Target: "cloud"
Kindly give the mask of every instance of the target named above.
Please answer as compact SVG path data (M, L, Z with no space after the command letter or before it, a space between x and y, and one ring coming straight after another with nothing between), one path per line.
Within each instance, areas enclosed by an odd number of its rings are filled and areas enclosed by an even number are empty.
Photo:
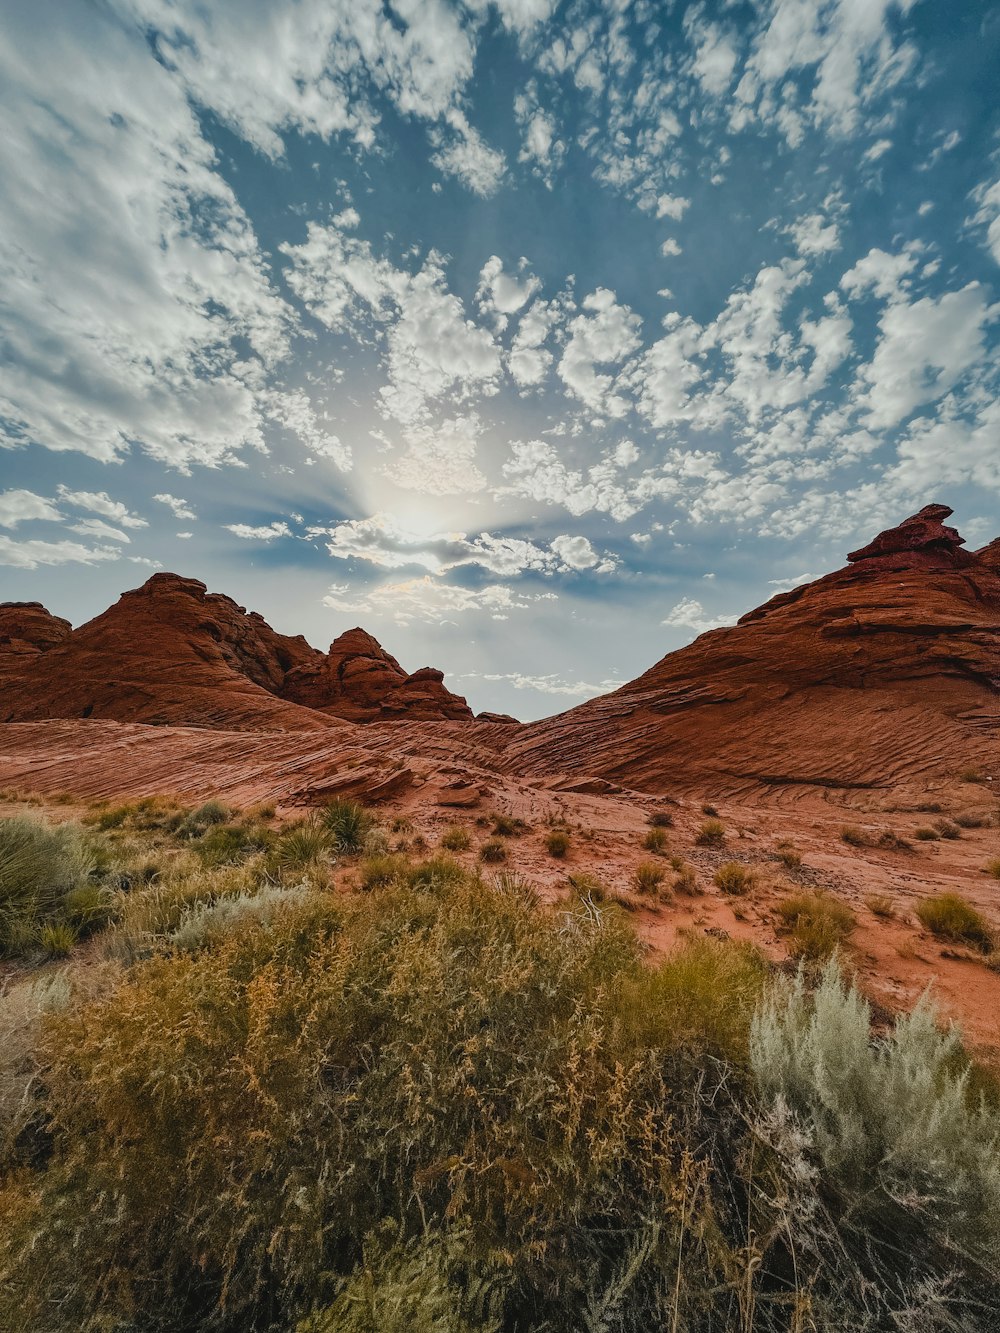
M883 300L899 299L908 286L906 280L916 267L916 258L905 250L893 255L874 247L841 277L840 285L851 297L858 297L869 291Z
M268 525L256 526L241 524L224 525L226 529L242 539L269 542L281 537L292 536L291 530L285 522L275 521Z
M836 221L829 221L822 213L814 213L798 219L785 230L792 238L799 255L812 256L825 254L838 250L840 243L838 227Z
M87 519L70 526L72 531L83 536L90 537L105 541L114 541L129 545L132 539L122 530L114 527L99 519Z
M667 238L662 243L660 247L660 252L663 257L674 257L682 254L682 249L678 242L673 238Z
M987 245L995 261L1000 265L1000 178L996 182L980 185L973 194L978 207L971 221L972 225L986 228L986 239Z
M113 520L121 527L136 528L148 527L148 521L132 513L124 503L112 500L106 492L95 492L73 491L61 483L57 489L61 501L66 504L89 511Z
M196 516L195 512L187 501L176 497L168 493L153 494L153 500L167 506L177 520L194 520Z
M455 617L470 615L485 615L494 620L506 620L511 613L528 608L534 603L555 597L552 593L530 594L500 583L471 588L452 585L428 574L418 578L383 584L357 593L347 585L332 585L322 603L334 610L369 616L384 616L404 625L419 620L435 623L455 623Z
M514 113L522 135L522 146L518 156L519 162L529 164L534 175L539 177L551 190L554 176L566 157L566 145L558 136L557 126L553 115L541 106L539 99L538 86L535 80L530 80L524 91L516 95L514 101Z
M472 538L463 532L441 533L428 535L409 532L391 516L380 512L367 519L346 520L327 529L311 529L310 535L327 535L329 554L341 559L360 559L388 570L418 566L437 576L462 567L477 567L499 577L515 577L530 571L547 574L594 570L604 572L614 568L614 558L600 556L585 537L558 536L546 547L530 540L482 532Z
M615 678L595 684L580 680L569 680L557 673L542 675L533 675L520 672L494 673L471 672L457 676L457 680L479 680L509 683L514 689L532 691L548 695L587 698L618 688L622 682Z
M696 48L692 69L706 94L712 97L720 97L730 86L738 57L734 47L732 37L715 24L691 21L689 14L684 23Z
M448 128L431 130L431 141L437 149L430 160L443 174L455 177L474 193L482 197L489 197L499 190L506 168L506 162L503 153L489 147L460 111L455 110L448 113Z
M0 564L28 570L32 570L42 566L58 566L75 563L88 565L119 558L119 549L104 547L87 547L69 540L51 542L40 540L17 541L12 538L0 535Z
M59 522L63 520L63 515L50 500L24 489L12 489L0 494L0 526L13 529L21 522L38 520Z
M477 296L481 307L491 308L503 315L513 314L522 309L542 285L532 274L521 280L504 272L502 260L494 254L486 262L481 270ZM522 270L528 262L522 258L521 262Z
M657 220L667 216L678 221L682 218L684 213L690 205L690 200L680 196L674 196L665 193L656 198L656 214Z
M879 322L880 337L871 361L859 369L858 382L864 388L860 400L866 424L877 431L898 425L919 406L942 396L982 359L985 346L985 327L1000 314L1000 307L988 307L984 286L972 282L959 291L947 292L936 299L927 297L914 301L898 300L888 305Z
M558 367L558 373L569 389L590 409L603 415L619 417L626 413L628 406L625 400L613 390L613 376L597 373L597 364L619 363L641 345L638 335L641 319L626 306L617 303L614 292L599 287L582 301L583 312L568 322L569 338Z
M737 617L733 615L711 618L700 601L686 597L677 603L661 622L664 627L694 629L700 633L712 629L735 624Z

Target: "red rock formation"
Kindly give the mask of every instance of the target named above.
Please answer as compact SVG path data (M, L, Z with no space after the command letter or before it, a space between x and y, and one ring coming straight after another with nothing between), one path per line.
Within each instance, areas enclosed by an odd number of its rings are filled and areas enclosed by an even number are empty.
M408 675L396 660L369 634L361 628L354 628L339 636L330 646L329 653L289 671L282 689L283 697L300 704L355 721L369 721L408 718L412 720L470 719L473 715L465 700L451 693L443 684L443 673L428 666Z
M286 729L329 728L339 716L359 720L413 716L417 718L472 717L466 703L444 689L441 673L427 668L410 676L361 629L338 639L332 659L310 646L303 637L278 635L258 613L248 613L227 596L208 593L204 583L161 572L137 589L124 594L112 608L75 631L37 605L0 607L0 722L75 717L234 729Z
M544 774L570 781L585 773L656 793L692 786L722 794L762 787L879 788L919 775L952 773L977 761L1000 773L1000 542L968 554L959 535L940 521L952 512L943 506L931 506L851 556L846 568L772 599L733 627L711 630L617 691L503 737L502 765L513 772Z

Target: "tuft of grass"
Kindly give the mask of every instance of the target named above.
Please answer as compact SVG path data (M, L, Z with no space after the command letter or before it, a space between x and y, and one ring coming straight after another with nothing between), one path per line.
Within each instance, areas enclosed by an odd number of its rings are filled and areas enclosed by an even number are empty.
M279 874L304 870L318 865L325 861L331 849L331 841L328 831L318 819L310 818L286 829L279 835L270 852L268 859L268 869Z
M725 840L725 828L722 822L716 818L710 818L701 825L695 839L696 844L700 846L720 846Z
M966 783L975 784L985 784L987 781L987 775L981 767L977 766L966 766L959 771L958 776L959 780Z
M929 826L922 826L915 829L913 836L919 841L935 841L939 840L941 835L937 829Z
M525 832L527 826L523 820L506 814L496 814L493 819L491 834L496 837L506 837L519 836Z
M608 900L610 896L606 884L595 874L585 871L580 871L568 875L568 881L580 898L589 899L596 904L601 904Z
M549 854L555 858L560 859L565 858L570 846L570 836L565 830L554 829L545 837L545 847Z
M673 885L674 891L684 896L697 896L702 892L698 879L696 870L693 866L682 861L679 865L673 865L676 873Z
M203 865L209 868L217 868L230 865L239 865L262 852L270 851L277 841L277 835L264 824L215 824L192 843L192 849Z
M870 834L856 826L848 825L841 829L840 838L845 844L858 848L870 847L873 841Z
M870 911L876 916L883 919L890 919L895 917L895 903L891 896L884 894L873 894L866 897L865 902Z
M756 881L755 873L747 866L737 861L728 861L719 865L714 876L714 882L721 892L731 895L740 896L747 894L753 887Z
M440 839L440 845L447 850L459 852L468 850L471 840L468 831L461 825L453 824L443 833Z
M50 921L42 925L39 935L40 946L45 956L51 959L60 959L68 957L78 937L76 931L68 922L60 921Z
M366 892L387 887L392 884L404 882L409 870L409 864L406 857L398 854L380 854L364 858L360 863L358 879L360 888Z
M87 883L95 867L94 849L87 843L78 827L67 825L51 827L37 819L20 815L0 820L0 955L21 955L39 944L41 931L47 923L65 919L67 897L75 889Z
M955 822L945 819L940 819L936 821L934 826L941 838L949 840L957 840L961 838L961 829Z
M984 917L961 895L954 893L942 893L924 899L918 903L915 910L917 918L926 929L939 938L969 945L985 954L991 953L995 946L995 934Z
M650 813L647 820L648 825L655 829L657 828L666 829L674 827L674 817L670 812L663 810L657 810Z
M661 855L667 852L669 844L669 840L664 827L658 825L650 828L644 837L642 843L643 849L654 854Z
M482 862L490 864L504 863L507 857L507 848L503 840L498 837L492 837L482 844L479 850L479 857Z
M994 878L1000 881L1000 857L989 860L984 868L985 872Z
M320 818L330 837L334 848L344 854L357 854L363 849L365 838L373 826L374 820L367 810L357 801L339 798L327 804L321 813Z
M702 804L701 811L704 815L715 818L719 816L719 811L713 804Z
M666 876L666 870L662 865L651 861L641 862L634 870L632 880L635 891L640 894L658 896Z
M856 926L855 916L846 905L822 892L812 892L789 896L778 903L776 909L786 935L792 956L811 962L827 959L848 937Z
M776 859L787 869L792 870L800 868L802 863L802 857L792 843L786 841L778 844L775 854Z
M957 814L954 818L954 823L959 827L966 830L973 829L980 829L989 826L990 821L988 815L972 811L968 811Z
M450 856L437 854L422 861L411 867L407 875L407 882L411 888L433 892L445 890L454 887L465 880L465 872L460 863Z

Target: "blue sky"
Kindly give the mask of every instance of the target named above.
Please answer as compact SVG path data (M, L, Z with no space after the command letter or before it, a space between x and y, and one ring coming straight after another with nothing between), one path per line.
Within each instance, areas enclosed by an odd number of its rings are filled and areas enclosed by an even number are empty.
M1000 10L971 0L760 0L718 3L381 0L51 0L33 7L6 0L0 62L0 598L37 599L79 624L158 568L196 577L320 646L360 622L409 668L437 664L474 706L540 717L636 675L666 652L798 582L839 565L849 547L931 500L951 503L973 547L1000 533L1000 294Z

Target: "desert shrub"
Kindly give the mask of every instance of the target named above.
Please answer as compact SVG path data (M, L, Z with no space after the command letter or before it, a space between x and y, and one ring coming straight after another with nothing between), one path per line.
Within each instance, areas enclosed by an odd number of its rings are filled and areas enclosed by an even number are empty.
M846 905L822 892L809 892L786 897L777 904L776 910L788 938L789 949L793 956L810 961L826 960L855 928L856 922L853 914Z
M188 813L178 822L173 830L181 838L200 838L208 829L230 822L234 812L218 800L210 800Z
M935 841L940 839L941 834L936 828L928 826L921 826L914 829L913 837L919 841Z
M870 834L856 826L848 825L841 828L840 839L848 845L859 848L872 846L873 840Z
M977 829L988 827L990 822L988 815L972 811L958 813L954 818L954 823L959 827L963 829Z
M467 830L461 825L455 824L445 830L440 839L440 845L448 851L466 851L470 846L470 836Z
M793 870L801 867L802 859L801 855L790 842L780 842L777 847L775 857L786 869Z
M720 811L712 804L705 803L701 807L701 812L705 815L711 817L718 817Z
M236 928L244 929L251 923L261 926L269 923L276 913L294 902L301 902L309 890L303 886L285 889L275 886L265 886L260 888L193 904L184 909L179 924L170 937L169 944L172 949L190 952L219 946Z
M988 780L987 775L981 767L974 765L963 767L959 772L958 776L961 781L972 784L985 784Z
M570 836L565 830L555 829L548 833L545 839L545 847L549 854L555 858L560 859L565 858L570 846Z
M970 945L985 954L992 952L995 942L994 933L985 918L963 896L953 893L941 893L920 901L915 908L916 916L923 926L939 938Z
M633 886L636 892L645 895L658 895L666 876L666 872L663 866L655 862L645 861L636 866L632 878Z
M1000 1157L995 1113L970 1095L969 1068L953 1030L939 1031L932 1008L923 1000L884 1037L873 1038L869 1005L830 962L814 995L808 994L801 979L765 1001L752 1022L750 1060L763 1095L773 1106L768 1137L788 1163L798 1161L799 1180L818 1170L826 1208L797 1213L802 1249L835 1243L840 1252L830 1260L842 1283L841 1299L847 1309L850 1289L862 1280L870 1284L871 1311L863 1327L955 1329L991 1327L1000 1231ZM924 1289L923 1324L913 1323L905 1313L907 1294ZM965 1290L952 1288L952 1275L970 1267L981 1275ZM974 1313L980 1300L985 1310L981 1323ZM850 1320L829 1327L859 1327Z
M383 854L364 858L360 864L358 874L359 887L366 892L384 888L391 884L404 881L410 866L405 855L395 854Z
M216 868L233 865L239 865L262 852L270 851L277 843L277 835L263 824L256 823L242 824L214 824L201 836L192 843L192 850L206 868Z
M465 872L460 863L450 856L438 854L418 862L408 869L407 882L411 888L434 892L448 889L462 883L465 878Z
M751 868L739 862L729 861L719 865L714 876L714 882L721 892L731 895L741 896L747 894L755 884L757 878Z
M501 1333L501 1319L490 1312L502 1303L502 1293L506 1284L499 1263L476 1262L464 1253L463 1233L432 1232L406 1241L392 1240L399 1230L388 1225L365 1245L362 1261L343 1285L338 1296L328 1309L313 1315L298 1325L296 1333L424 1333Z
M702 824L695 838L696 844L702 846L719 846L725 841L725 828L721 821L715 818L710 818Z
M310 818L286 829L279 834L270 851L267 864L270 872L280 874L299 871L319 864L326 859L331 850L331 838L326 826L317 819Z
M649 814L647 821L650 827L655 828L669 829L674 827L674 817L669 811L663 810L656 810Z
M37 820L22 815L0 820L0 955L19 954L38 946L43 926L65 916L67 895L87 881L94 867L94 855L78 828L68 825L51 827Z
M895 903L891 896L884 894L873 894L865 898L866 905L875 916L885 919L889 919L895 917Z
M660 855L668 851L669 841L663 826L658 825L650 828L644 837L642 843L643 849L654 854Z
M67 922L78 936L83 936L103 928L112 918L116 903L116 895L113 888L106 884L95 882L84 882L69 890L64 899L62 910Z
M985 872L994 878L1000 880L1000 857L989 860L985 867Z
M335 849L347 855L361 852L366 836L374 822L372 816L359 802L346 799L335 799L326 805L321 814L321 821L329 834Z
M588 899L597 905L609 900L609 894L607 886L599 876L587 871L579 871L568 875L568 881L577 894L582 899Z
M44 955L51 959L62 959L68 957L78 938L77 931L68 922L51 920L41 926L39 934L39 945Z
M496 814L493 819L492 826L492 836L504 837L519 836L524 832L527 826L523 820L507 814Z
M674 891L685 896L694 896L701 893L696 870L693 866L682 861L679 866L675 866L676 873L673 885Z
M507 859L507 847L501 838L495 837L489 839L480 846L479 855L481 861L491 864L500 863Z
M23 1154L23 1135L35 1115L41 1069L36 1049L44 1015L66 1009L71 1002L72 990L64 968L13 986L0 995L0 1172L7 1165L17 1165Z
M956 822L945 819L940 819L935 822L935 828L941 838L949 840L957 840L961 838L961 829Z

